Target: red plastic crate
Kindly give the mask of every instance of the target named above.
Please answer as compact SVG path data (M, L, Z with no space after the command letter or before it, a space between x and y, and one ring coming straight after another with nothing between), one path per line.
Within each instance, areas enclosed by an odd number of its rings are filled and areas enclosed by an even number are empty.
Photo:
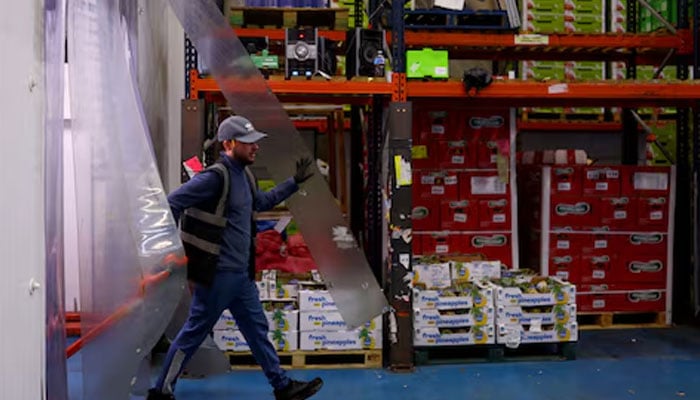
M472 143L464 140L458 141L441 141L437 143L438 152L436 153L439 158L439 168L449 169L452 168L457 169L474 168L476 165L476 159Z
M670 189L671 179L670 168L666 167L640 166L624 166L622 170L621 194L624 196L661 196L668 195Z
M596 198L584 198L580 196L570 196L552 195L550 203L550 224L552 229L569 228L577 230L600 226L600 220L598 212L598 207L599 203Z
M475 197L482 198L498 198L509 197L510 190L508 182L502 182L497 171L473 171L460 173L459 182L460 180L460 198L465 199L470 199Z
M438 200L458 200L459 184L458 173L443 171L413 171L413 199L419 198L428 199L432 198Z
M633 230L638 224L637 213L638 203L636 198L622 197L602 197L599 204L600 217L602 226L608 227L612 230Z
M440 224L441 220L440 211L440 202L436 200L427 200L419 198L413 200L412 219L412 229L415 231L435 231L440 230Z
M628 285L611 284L607 285L577 285L577 312L662 312L666 310L666 292L662 287L645 285Z
M641 197L637 198L637 211L639 227L643 229L651 229L666 230L668 226L668 219L669 215L668 208L668 200L666 196L661 196L657 197Z
M548 264L549 266L549 276L555 276L563 280L576 284L580 283L580 276L581 270L580 261L580 256L574 252L568 252L564 253L561 253L557 255L550 255Z
M551 189L552 195L582 196L583 191L583 186L582 169L578 166L551 166Z
M440 225L441 229L446 230L458 231L465 230L473 230L477 228L478 224L478 212L477 205L474 201L466 200L462 200L458 201L445 201L441 203L441 218Z
M479 228L486 230L506 230L510 228L511 224L511 209L510 202L505 198L497 199L479 200L478 205L478 210Z

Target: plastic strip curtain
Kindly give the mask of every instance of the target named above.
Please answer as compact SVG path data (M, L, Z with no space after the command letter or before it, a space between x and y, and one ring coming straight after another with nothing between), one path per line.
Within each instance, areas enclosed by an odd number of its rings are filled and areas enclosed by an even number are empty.
M63 145L63 123L65 36L65 2L61 0L46 0L44 7L45 33L45 77L46 97L45 120L45 185L46 291L46 398L52 400L67 400L67 379L65 350L66 346L64 304L63 231Z
M258 154L258 164L266 168L276 182L281 182L294 172L295 160L310 153L279 102L271 92L262 76L220 11L212 0L170 0L170 4L203 61L209 68L234 112L251 120L257 128L271 135L261 143L261 150ZM363 254L352 237L344 219L325 181L317 170L314 177L304 185L303 191L289 200L288 204L311 252L345 321L351 326L358 326L383 312L387 306L386 299L374 277Z
M82 310L81 329L85 341L81 350L83 378L83 399L124 399L129 397L142 361L160 337L169 321L186 285L185 268L169 260L180 260L184 255L176 226L172 218L156 166L146 122L142 111L128 45L129 35L125 16L130 7L136 7L135 1L99 0L71 0L68 4L68 23L70 88L78 225L81 301Z

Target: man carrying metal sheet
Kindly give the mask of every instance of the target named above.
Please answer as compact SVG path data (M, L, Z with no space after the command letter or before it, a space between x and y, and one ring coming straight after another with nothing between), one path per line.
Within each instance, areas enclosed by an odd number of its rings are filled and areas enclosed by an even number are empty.
M311 159L305 158L298 161L295 175L267 192L260 191L248 168L255 160L259 146L257 142L267 136L254 128L251 122L240 116L231 116L219 125L217 136L224 148L221 159L214 165L191 179L167 197L176 221L182 216L181 226L182 238L188 257L188 277L195 285L188 319L170 347L161 373L154 388L149 390L148 400L174 399L174 386L183 368L212 329L222 312L227 308L234 317L252 352L272 386L277 400L304 400L319 391L323 383L319 377L307 382L296 381L289 378L281 367L276 350L268 338L269 326L261 305L257 288L254 281L255 267L255 230L254 211L267 211L286 199L299 189L299 185L312 177Z

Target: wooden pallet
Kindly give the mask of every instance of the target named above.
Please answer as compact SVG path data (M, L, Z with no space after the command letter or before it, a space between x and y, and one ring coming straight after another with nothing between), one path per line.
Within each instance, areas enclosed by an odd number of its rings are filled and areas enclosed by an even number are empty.
M282 367L296 369L371 369L382 368L382 350L347 350L341 351L319 350L317 351L302 351L280 352L278 353ZM250 352L225 352L229 358L232 370L242 370L259 369L259 366Z
M527 343L513 349L501 344L465 346L425 347L416 349L414 360L416 365L464 364L469 363L524 361L563 360L574 360L576 356L576 342L563 342L559 343Z
M666 322L666 312L606 312L600 313L580 312L577 316L579 330L619 329L652 328L665 328L670 326Z
M263 28L281 28L314 27L336 30L348 30L349 9L331 8L269 8L247 7L231 7L228 11L228 19L232 27Z

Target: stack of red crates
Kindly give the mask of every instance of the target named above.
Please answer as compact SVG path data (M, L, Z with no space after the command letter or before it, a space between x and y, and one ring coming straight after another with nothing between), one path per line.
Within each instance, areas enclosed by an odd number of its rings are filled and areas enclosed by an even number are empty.
M509 109L440 108L424 104L414 104L413 129L414 154L412 167L413 173L413 250L415 255L480 255L487 260L498 260L507 266L513 266L513 231L512 210L514 195L505 173L498 174L499 155L509 161L511 143L510 138ZM508 162L501 161L501 168L508 168Z
M530 266L539 265L542 273L565 279L577 285L578 312L660 312L669 310L666 301L671 285L673 193L672 187L674 171L670 167L579 165L519 165L521 236L528 239L522 254Z

